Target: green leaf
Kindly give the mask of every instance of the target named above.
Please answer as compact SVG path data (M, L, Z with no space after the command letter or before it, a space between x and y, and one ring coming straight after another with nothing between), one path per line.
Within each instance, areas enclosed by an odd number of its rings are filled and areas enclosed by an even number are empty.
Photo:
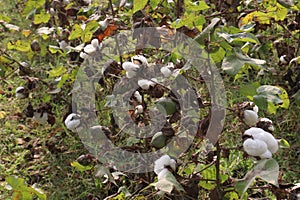
M235 200L239 199L239 197L237 193L235 192L228 192L224 195L224 199L227 200Z
M157 148L161 148L165 146L166 144L166 139L167 139L165 135L161 132L157 132L152 138L151 143L151 145Z
M216 169L214 165L212 165L201 172L201 174L203 178L204 179L212 180L213 181L205 181L205 180L199 182L199 186L200 186L206 189L211 190L215 188L216 186L216 184L214 180L216 180ZM221 183L225 182L228 178L229 176L225 174L220 173L220 175Z
M53 69L48 72L50 78L51 77L58 77L64 74L64 72L65 74L67 70L64 66L60 66L58 67Z
M185 6L186 12L195 12L205 10L209 8L211 8L203 1L192 2L189 0L184 0L184 4Z
M259 41L253 34L245 32L241 33L234 34L222 33L218 33L218 36L224 38L227 42L231 43L236 42L248 42L258 44L259 42Z
M98 28L99 27L99 23L97 21L93 20L91 21L86 24L86 28L85 29L82 33L81 38L84 43L89 42L92 38L93 34Z
M28 0L25 4L25 9L24 7L23 13L24 15L28 15L31 11L32 12L33 9L37 9L36 10L44 6L44 5L46 1L47 0Z
M253 101L253 96L256 95L256 91L259 86L260 86L260 83L258 82L252 82L254 83L242 85L239 90L241 95L248 98L251 101Z
M278 86L264 85L257 88L257 93L254 97L254 102L261 108L268 111L271 114L275 114L278 108L283 108L287 109L288 108L290 103L287 92L282 88Z
M81 172L87 171L92 169L94 167L92 166L84 166L80 164L80 163L76 161L73 161L70 163L72 167L77 168L75 169Z
M134 0L133 3L133 13L137 12L137 11L141 10L147 5L148 1L149 0Z
M83 31L80 24L75 24L72 28L72 30L68 38L69 40L73 40L81 37L81 35L83 32Z
M226 51L221 47L217 47L219 48L215 48L217 49L210 52L211 59L212 58L214 62L214 63L218 63L222 61L226 53Z
M235 53L234 55L230 55L224 58L223 62L222 63L222 69L227 73L231 75L236 75L243 66L244 64L248 64L256 66L260 68L264 66L261 65L263 65L267 62L264 60L263 60L251 58L240 53L235 51Z
M54 54L59 53L63 53L61 49L57 46L50 45L49 44L48 49L50 52L50 53Z
M150 5L152 9L156 9L156 8L158 5L162 0L150 0Z
M33 23L36 24L47 23L50 19L50 14L46 13L45 13L44 9L40 14L35 14Z
M30 50L30 43L28 41L18 40L14 42L11 41L7 43L7 48L10 50L15 50L23 52L29 52Z

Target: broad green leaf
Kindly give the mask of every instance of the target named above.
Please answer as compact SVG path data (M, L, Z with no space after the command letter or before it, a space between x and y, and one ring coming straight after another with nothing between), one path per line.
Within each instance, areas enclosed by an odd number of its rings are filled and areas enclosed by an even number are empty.
M133 13L137 12L137 11L141 10L147 5L148 1L149 0L134 0L133 3Z
M269 6L267 9L267 15L274 19L276 21L281 21L285 19L288 13L288 9L284 7L277 3L276 6Z
M276 160L272 159L265 159L261 160L255 165L253 169L248 172L243 179L239 180L235 183L235 188L237 192L238 192L242 199L245 193L251 184L252 184L256 177L258 177L274 185L278 185L279 166Z
M75 24L72 28L72 30L69 37L67 38L70 40L72 40L77 39L81 37L83 31L80 24Z
M94 32L98 29L99 25L99 23L97 21L93 20L89 22L86 25L86 27L82 33L81 38L84 43L88 42L90 41L92 37Z
M64 72L65 74L67 70L64 66L61 66L57 67L53 69L48 72L50 78L51 77L58 77L64 74Z
M300 89L292 96L295 100L295 102L299 108L300 106Z
M90 170L94 167L90 166L84 166L80 164L80 163L76 161L73 161L69 164L77 170L81 172L88 171L86 170Z
M201 174L203 178L204 179L212 180L216 180L216 169L214 165L211 166L201 172ZM215 188L216 186L216 185L215 181L207 181L203 180L199 182L199 186L200 186L206 189L211 190ZM228 178L228 175L220 173L220 175L221 183L225 182Z
M156 9L156 8L158 5L162 0L150 0L150 5L152 9Z
M214 50L211 52L210 53L211 58L213 59L214 63L218 63L222 61L226 53L226 52L222 47L218 47L218 48L215 49L217 50Z
M222 33L218 33L218 36L224 38L227 42L231 43L236 42L248 42L258 44L259 42L259 41L253 34L245 32L241 33L234 34Z
M244 64L248 64L256 66L260 68L267 62L264 60L257 59L251 58L247 56L235 51L235 54L225 57L222 64L222 69L227 73L231 75L233 75L237 74Z
M50 14L46 13L45 13L44 9L40 14L35 14L33 23L36 24L47 23L50 19Z
M189 0L184 0L184 4L185 6L186 12L193 12L191 11L195 12L208 9L209 8L211 8L203 1L201 1L193 2Z
M253 96L256 95L256 91L259 86L260 86L260 83L258 82L252 82L254 83L242 85L239 90L241 95L248 98L251 101L253 101Z
M258 94L254 95L254 102L261 108L266 110L271 114L275 114L277 109L279 108L283 108L287 109L288 108L290 103L287 92L282 88L277 86L265 85L258 87L257 89L257 93ZM267 107L266 105L267 103Z
M24 7L23 13L24 15L28 15L31 11L32 12L33 9L38 9L44 6L44 5L46 1L47 0L28 0L25 4L25 9Z
M22 40L18 40L14 42L11 41L7 43L7 48L10 50L15 50L23 52L29 52L30 50L30 43L27 41Z

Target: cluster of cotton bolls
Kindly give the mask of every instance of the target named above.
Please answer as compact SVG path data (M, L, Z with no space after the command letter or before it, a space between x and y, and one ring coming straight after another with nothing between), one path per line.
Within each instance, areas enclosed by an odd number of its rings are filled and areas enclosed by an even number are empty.
M243 137L245 139L243 143L243 147L249 156L260 157L261 159L268 158L272 158L272 154L277 152L278 148L278 142L271 133L275 130L270 119L266 118L259 118L258 113L258 108L253 102L249 102L249 106L243 111L243 119L246 124L251 127L244 132Z
M176 169L176 162L173 158L172 160L168 155L163 155L163 156L156 160L154 164L154 171L157 176L158 176L158 180L162 179L163 178L170 172L168 168L169 168L175 171Z

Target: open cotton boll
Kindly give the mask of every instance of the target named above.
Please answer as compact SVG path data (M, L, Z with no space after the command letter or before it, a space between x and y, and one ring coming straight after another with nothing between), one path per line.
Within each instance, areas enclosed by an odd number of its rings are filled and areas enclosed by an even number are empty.
M144 56L140 55L136 55L132 57L132 62L135 64L141 65L148 66L148 64L147 60Z
M156 160L154 164L154 172L158 175L162 170L168 166L170 166L171 162L171 158L167 155L163 155L163 156Z
M163 75L165 78L166 76L166 78L171 76L172 72L167 66L165 66L161 68L160 71Z
M267 144L263 141L257 139L253 139L249 138L250 139L245 140L243 144L243 147L245 151L246 151L248 155L255 156L259 156L266 152L268 150L267 148Z
M254 140L255 139L258 139L264 141L267 145L268 148L271 153L276 153L278 149L278 142L273 136L273 135L265 131L261 132L260 132L253 135Z
M131 62L125 62L122 64L122 68L127 71L137 71L139 68L139 66Z
M98 48L99 47L99 43L98 39L93 39L91 42L91 43L94 48Z
M139 80L138 83L139 87L140 87L145 90L148 90L151 85L153 84L153 82L145 79L141 79L143 80Z
M245 131L244 134L244 135L253 137L254 139L258 139L264 141L267 145L268 148L271 153L273 153L277 152L278 148L278 142L273 136L271 133L267 132L260 128L255 127L251 127L251 128Z
M15 91L16 93L16 98L21 98L19 99L26 98L26 96L24 92L25 92L25 88L22 86L18 86L20 87L17 87Z
M46 112L41 113L39 112L34 112L33 120L41 124L43 124L47 123L48 119L48 113Z
M135 114L139 114L143 113L143 106L141 105L137 105L135 108Z
M273 123L270 119L266 118L260 118L257 123L256 126L263 129L264 130L268 132L269 131L273 132L274 130L274 126L272 125Z
M142 103L142 97L139 92L140 91L135 91L134 96L139 103Z
M97 51L97 47L96 49L92 44L89 44L84 47L84 51L88 54L92 54L96 52Z
M268 149L267 151L259 156L259 157L263 159L266 158L267 159L272 158L272 154Z
M250 102L250 106L252 106L252 110L257 113L258 113L259 109L258 106L255 105L254 102Z
M158 179L159 180L165 177L169 172L169 170L165 168L159 172L157 177Z
M249 126L255 126L258 120L258 116L256 112L252 110L245 110L244 113L244 122Z
M80 53L80 57L84 59L88 59L90 57L87 53L81 52Z
M78 126L79 128L80 122L80 116L78 114L72 113L70 114L69 114L65 120L65 122L64 122L67 128L67 129L71 130L75 130Z

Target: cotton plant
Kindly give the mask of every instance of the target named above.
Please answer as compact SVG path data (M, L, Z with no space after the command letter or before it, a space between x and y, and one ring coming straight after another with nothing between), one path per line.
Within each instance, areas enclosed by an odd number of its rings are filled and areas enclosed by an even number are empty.
M93 57L97 55L98 54L96 53L100 51L102 47L102 43L99 43L99 40L96 38L92 40L90 44L87 45L83 48L83 52L80 53L80 57L84 59L89 59L87 58Z
M243 119L246 124L251 127L251 126L255 126L258 121L258 112L259 110L257 106L252 102L250 102L250 108L245 109L243 115Z

